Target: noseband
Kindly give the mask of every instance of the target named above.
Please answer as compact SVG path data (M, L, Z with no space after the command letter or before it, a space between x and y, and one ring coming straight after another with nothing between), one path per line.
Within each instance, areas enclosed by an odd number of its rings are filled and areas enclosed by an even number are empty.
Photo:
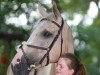
M46 18L44 18L40 20L40 22L43 21L50 21L51 22L59 28L59 29L56 36L54 38L52 42L48 48L38 46L32 45L26 45L29 47L39 49L48 51L46 53L39 62L39 64L43 64L41 63L43 62L45 58L47 58L47 62L45 66L49 64L49 54L53 46L57 40L60 34L61 34L61 50L59 58L61 56L62 52L62 48L63 40L62 35L62 31L64 23L64 21L62 17L61 25L60 25L54 21L51 20ZM29 65L29 69L31 64L28 63L28 60L26 55L25 54L24 50L22 46L24 45L22 44L19 48L22 50L24 57L27 62L27 64Z

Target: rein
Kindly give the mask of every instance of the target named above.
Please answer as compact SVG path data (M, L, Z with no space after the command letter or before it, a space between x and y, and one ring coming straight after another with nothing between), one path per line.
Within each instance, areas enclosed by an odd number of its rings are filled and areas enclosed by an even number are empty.
M64 21L62 17L61 25L60 25L54 21L51 20L46 18L44 18L40 20L40 22L43 21L49 21L53 23L55 24L53 25L57 25L55 26L59 27L59 29L56 36L54 38L52 42L48 48L37 46L33 45L29 45L27 44L28 47L39 49L46 50L47 52L46 53L39 62L39 64L43 64L41 63L43 62L45 58L47 58L47 62L45 66L47 66L49 63L49 54L53 46L57 40L60 34L61 34L61 49L59 58L61 56L62 52L62 48L63 40L62 35L62 31L64 23ZM23 54L28 66L28 71L30 72L32 68L35 68L35 64L29 64L27 56L26 56L23 48L23 44L20 45L22 46L18 47L22 50ZM35 71L34 75L38 74L37 73L37 69L35 69ZM32 65L33 65L33 66L32 67ZM30 66L31 66L31 67L30 68Z

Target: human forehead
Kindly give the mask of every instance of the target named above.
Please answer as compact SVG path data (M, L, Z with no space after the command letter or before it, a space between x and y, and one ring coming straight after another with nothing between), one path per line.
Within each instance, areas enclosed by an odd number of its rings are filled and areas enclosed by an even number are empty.
M60 58L58 62L58 64L65 63L66 64L70 64L71 62L72 61L68 58Z
M64 59L62 58L60 58L57 63L57 66L62 67L68 66L67 65Z

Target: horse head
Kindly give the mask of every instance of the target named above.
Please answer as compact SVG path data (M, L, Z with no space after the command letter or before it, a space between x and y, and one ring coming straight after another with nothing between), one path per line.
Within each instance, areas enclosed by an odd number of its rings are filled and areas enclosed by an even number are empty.
M53 63L57 62L60 56L61 55L68 52L74 53L73 42L73 40L71 30L70 28L61 16L60 12L59 11L55 2L53 0L52 2L53 6L52 7L52 11L49 15L44 8L44 7L39 4L38 7L38 9L40 13L42 16L42 18L37 22L36 26L33 30L28 40L27 41L22 43L19 47L17 51L17 53L11 63L12 63L12 68L14 75L28 75L28 74L32 68L37 69L40 67L42 67L48 65L49 63Z

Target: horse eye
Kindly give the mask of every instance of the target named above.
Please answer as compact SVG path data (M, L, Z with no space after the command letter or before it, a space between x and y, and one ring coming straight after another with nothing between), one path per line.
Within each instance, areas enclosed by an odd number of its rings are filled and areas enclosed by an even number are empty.
M46 30L42 32L42 35L47 38L51 37L53 34Z

